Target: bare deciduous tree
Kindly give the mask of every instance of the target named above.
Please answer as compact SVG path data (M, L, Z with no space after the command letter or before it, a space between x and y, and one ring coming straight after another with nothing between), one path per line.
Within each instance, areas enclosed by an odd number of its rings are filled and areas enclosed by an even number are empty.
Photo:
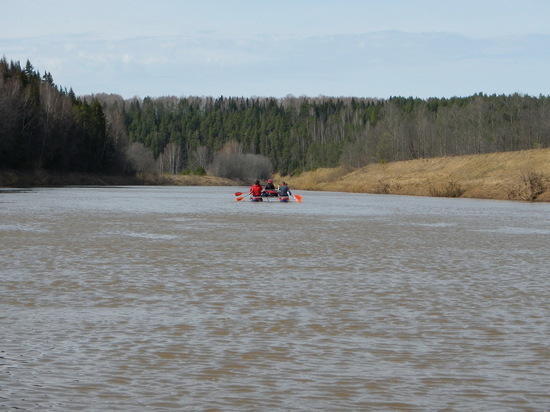
M154 174L156 170L155 165L155 161L151 150L146 148L142 143L134 142L127 148L126 152L126 156L129 163L131 167L136 173L141 174L146 174L150 173Z
M271 176L273 169L271 161L265 156L254 154L242 154L242 144L235 142L228 142L222 150L214 155L214 159L209 168L211 173L216 176L243 180L266 179Z
M175 143L171 142L166 145L163 152L160 156L162 165L162 171L167 171L171 174L177 174L179 170L181 162L181 147Z
M195 167L199 167L205 170L206 170L211 162L211 155L209 150L208 147L204 146L199 146L193 154L192 163L193 161Z

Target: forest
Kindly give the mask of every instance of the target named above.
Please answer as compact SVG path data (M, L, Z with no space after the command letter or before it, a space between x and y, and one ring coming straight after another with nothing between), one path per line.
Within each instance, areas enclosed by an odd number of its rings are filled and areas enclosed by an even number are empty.
M213 97L181 97L167 96L124 99L120 96L101 93L77 97L74 92L55 84L51 73L40 74L28 60L24 66L4 58L0 62L0 169L44 169L49 171L124 174L155 173L178 173L208 174L245 180L268 177L274 171L284 176L322 167L343 166L352 170L369 164L425 158L498 152L550 147L550 96L476 94L468 97L436 98L393 97L382 99L355 97Z

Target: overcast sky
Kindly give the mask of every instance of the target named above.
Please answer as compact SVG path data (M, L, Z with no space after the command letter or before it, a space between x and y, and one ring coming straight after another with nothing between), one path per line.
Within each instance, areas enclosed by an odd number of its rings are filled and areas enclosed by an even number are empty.
M51 73L57 85L73 89L76 94L115 93L124 97L197 96L281 97L288 96L347 96L385 98L392 96L435 97L469 96L475 93L550 95L550 0L193 0L0 0L0 55L23 64L29 59L37 71Z

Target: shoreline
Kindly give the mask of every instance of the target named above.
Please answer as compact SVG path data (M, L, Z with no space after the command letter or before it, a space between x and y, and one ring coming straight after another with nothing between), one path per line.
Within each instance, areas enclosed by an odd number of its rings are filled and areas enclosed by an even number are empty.
M287 179L292 189L304 190L346 192L441 197L451 197L544 202L550 202L550 148L520 151L460 156L420 159L382 164L372 164L352 171L341 168L319 169L315 171L307 172L295 177L285 177L275 176L276 180Z
M339 167L305 172L298 176L286 176L274 175L273 179L277 182L288 181L293 190L325 191L441 197L451 197L544 202L550 202L550 149L544 149L438 158L420 159L382 164L371 164L359 169L349 170ZM135 185L214 186L248 186L247 182L211 176L181 175L145 175L136 177L116 175L100 175L77 173L50 173L42 170L26 171L2 170L0 174L0 187L20 188L74 186L131 186Z
M48 187L77 186L142 186L153 185L164 186L168 185L183 186L236 186L242 184L238 181L210 176L182 175L148 175L134 176L77 173L55 173L42 170L32 171L27 171L5 170L0 172L0 187L19 188Z

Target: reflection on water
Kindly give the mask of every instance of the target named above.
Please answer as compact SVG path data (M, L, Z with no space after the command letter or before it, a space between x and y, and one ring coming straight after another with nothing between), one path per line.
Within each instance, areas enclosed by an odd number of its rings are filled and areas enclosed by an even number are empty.
M47 410L472 410L549 410L550 400L547 385L550 377L548 243L550 239L549 204L303 192L303 204L234 202L234 188L139 187L39 189L26 192L8 191L0 192L0 409Z

